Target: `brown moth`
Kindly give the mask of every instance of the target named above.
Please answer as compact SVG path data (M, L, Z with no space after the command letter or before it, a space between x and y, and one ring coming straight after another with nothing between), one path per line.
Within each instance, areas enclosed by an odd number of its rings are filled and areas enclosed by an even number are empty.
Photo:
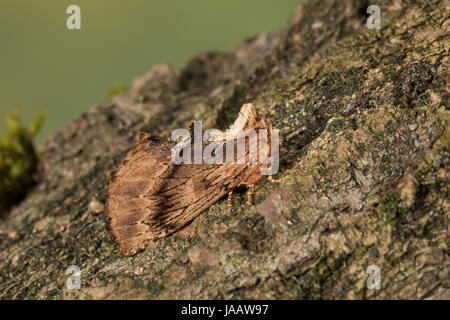
M250 205L254 185L267 175L271 178L271 172L267 173L273 166L274 161L278 161L281 140L278 136L278 131L273 129L269 121L261 117L252 104L245 104L233 125L225 132L217 130L205 134L201 131L203 138L200 147L202 152L210 153L209 160L186 161L177 165L173 158L175 152L179 152L183 157L192 156L195 142L188 140L180 143L141 132L134 147L122 160L121 166L111 174L111 180L107 193L106 207L112 231L123 255L128 256L133 255L147 246L150 242L172 234L184 226L213 204L228 194L229 205L231 205L231 195L234 188L243 185L249 187L248 198ZM255 131L263 132L256 139L248 133ZM275 136L276 131L276 144L272 143ZM217 161L211 163L211 156ZM227 157L230 150L232 157Z

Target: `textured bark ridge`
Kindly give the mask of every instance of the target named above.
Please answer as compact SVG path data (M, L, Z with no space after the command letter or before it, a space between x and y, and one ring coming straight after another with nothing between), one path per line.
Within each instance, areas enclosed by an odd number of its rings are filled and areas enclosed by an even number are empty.
M450 299L449 253L449 112L448 107L449 1L380 1L382 30L370 30L365 26L367 1L303 0L284 29L272 35L260 35L241 44L232 54L198 53L182 72L161 64L136 80L131 90L91 109L48 138L43 150L40 184L0 223L0 298L94 298L267 298L271 299L336 298ZM279 183L265 182L254 188L256 206L247 206L245 193L237 193L233 201L232 214L227 214L227 200L219 201L174 235L150 243L146 249L131 257L122 257L108 227L104 205L110 172L118 167L123 156L132 148L136 134L140 131L167 137L175 128L186 128L192 120L203 120L203 127L224 129L234 121L242 104L253 101L262 115L280 130L287 153L280 164ZM81 288L68 290L66 270L72 264L81 268ZM379 266L381 290L367 289L367 268L372 265Z

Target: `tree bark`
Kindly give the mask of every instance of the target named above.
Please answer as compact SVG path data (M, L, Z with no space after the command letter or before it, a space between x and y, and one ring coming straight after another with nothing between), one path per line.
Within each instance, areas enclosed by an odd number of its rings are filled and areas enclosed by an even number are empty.
M449 252L449 112L448 107L449 1L378 1L381 11L381 30L367 28L367 1L302 0L286 27L273 35L261 35L245 41L232 54L201 52L194 56L183 71L161 64L135 80L131 89L81 115L46 140L40 165L41 180L35 188L0 224L0 299L136 298L239 299L450 299ZM151 244L142 252L132 257L122 257L108 227L104 204L110 173L133 145L136 134L141 131L168 137L174 128L188 128L192 120L202 120L204 128L224 129L235 119L242 103L253 102L281 133L287 153L281 160L278 183L267 181L255 187L255 206L246 205L246 193L235 193L231 215L227 213L227 200L223 199L211 207L180 232ZM66 270L71 264L81 268L81 289L68 289ZM380 290L367 285L379 269Z

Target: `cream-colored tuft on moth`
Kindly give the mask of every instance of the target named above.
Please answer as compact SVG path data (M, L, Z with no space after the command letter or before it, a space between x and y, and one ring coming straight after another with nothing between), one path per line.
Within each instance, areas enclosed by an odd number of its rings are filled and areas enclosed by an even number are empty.
M248 127L251 120L258 121L260 117L253 103L247 103L242 106L237 119L235 121L225 132L218 130L210 133L210 141L218 141L230 139L237 139Z

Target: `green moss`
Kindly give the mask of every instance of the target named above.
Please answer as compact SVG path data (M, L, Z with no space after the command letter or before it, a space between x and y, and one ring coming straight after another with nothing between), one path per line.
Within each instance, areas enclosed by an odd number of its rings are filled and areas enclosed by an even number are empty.
M33 173L36 171L39 158L38 154L33 143L33 139L40 129L46 114L41 113L36 116L28 128L23 126L21 122L18 109L16 108L5 116L6 121L9 129L5 136L0 136L0 216L4 215L14 203L20 200L30 186L34 183Z
M382 196L382 205L383 217L386 222L395 224L395 221L398 215L402 209L398 206L401 200L399 194L395 192L395 193L386 194Z
M347 260L348 260L349 256L344 254L340 254L327 250L325 250L322 254L320 259L314 268L303 274L296 276L301 282L301 292L298 298L303 299L321 299L324 291L333 292L333 282L338 279Z
M450 112L445 109L445 107L441 107L438 111L438 114L442 124L443 132L437 140L434 143L431 149L426 152L423 156L423 160L418 166L416 173L420 176L425 175L429 170L434 170L433 164L433 159L440 154L448 154L450 147L450 132L448 124L450 121Z
M125 85L121 83L117 83L116 85L108 90L108 96L110 99L119 94L128 90L126 86Z

